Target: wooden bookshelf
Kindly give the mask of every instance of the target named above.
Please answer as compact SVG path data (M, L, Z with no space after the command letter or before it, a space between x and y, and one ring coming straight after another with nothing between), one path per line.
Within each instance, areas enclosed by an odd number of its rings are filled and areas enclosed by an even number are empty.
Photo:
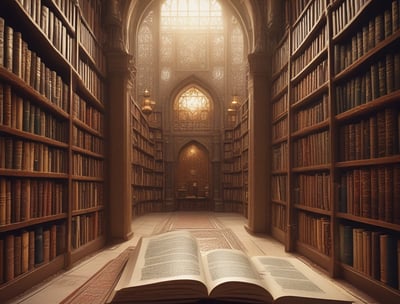
M131 160L132 208L133 216L137 216L151 212L159 212L164 211L164 166L162 120L162 112L154 112L147 116L141 111L140 105L131 98L131 133L132 141Z
M222 177L224 208L223 206L223 211L240 213L247 217L248 203L248 150L249 144L248 123L248 99L242 103L238 109L232 113L228 113L231 122L233 122L233 126L224 130L223 153L223 162Z
M290 40L289 33L285 28L285 33L274 49L272 69L271 103L272 115L272 159L271 166L272 164L271 185L271 234L285 244L285 234L287 230L288 208L288 193L289 177L288 173L289 165L288 151L289 145L288 139L289 131L289 89L289 66Z
M104 106L105 102L104 61L100 44L103 40L100 20L88 21L89 15L101 10L100 1L36 1L2 1L0 5L0 32L2 44L0 48L0 253L0 298L8 299L17 295L65 267L69 267L80 258L104 246L105 241L104 226L105 221L104 174ZM81 5L90 3L85 10Z
M319 0L303 1L287 1L291 22L288 28L283 29L286 33L276 46L272 56L272 129L271 216L272 234L286 244L286 249L297 251L322 267L332 276L342 277L380 301L395 303L400 296L399 285L400 209L397 203L400 197L400 139L399 135L400 111L399 103L400 93L400 51L399 46L400 32L399 1L337 0L333 1ZM288 39L290 54L281 57ZM287 153L286 159L281 159Z

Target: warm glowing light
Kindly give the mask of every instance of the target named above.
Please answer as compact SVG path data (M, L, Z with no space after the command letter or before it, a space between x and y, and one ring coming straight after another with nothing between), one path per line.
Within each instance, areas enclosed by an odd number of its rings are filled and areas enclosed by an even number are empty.
M222 10L220 4L215 0L166 0L161 7L161 27L171 29L177 29L184 30L188 29L192 30L197 29L222 29L223 25Z
M209 101L207 97L200 91L196 88L193 87L184 92L181 96L179 100L179 108L180 110L184 110L195 113L196 112L203 110L209 110Z

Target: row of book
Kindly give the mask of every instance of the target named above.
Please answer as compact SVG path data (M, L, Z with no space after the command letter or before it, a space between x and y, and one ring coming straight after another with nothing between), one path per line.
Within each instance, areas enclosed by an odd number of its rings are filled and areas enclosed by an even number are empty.
M147 121L140 115L139 117L135 117L133 116L132 122L132 126L133 130L134 130L146 138L150 138L150 134L151 134Z
M273 216L271 218L273 227L277 228L283 231L286 231L287 227L286 218L286 208L284 205L278 204L272 204L271 208L273 209L271 211Z
M339 226L340 248L340 261L353 267L356 271L360 272L369 277L382 282L395 289L400 289L400 241L399 237L393 234L382 231L376 231L367 227L354 226L347 224L342 224Z
M53 0L54 3L69 22L70 26L74 29L76 25L76 12L77 8L74 0ZM42 0L17 0L26 12L37 24L41 24L40 19L41 18L40 13L41 15Z
M398 202L400 201L400 165L396 164L392 166L383 166L359 168L345 171L340 177L339 194L339 202L338 207L340 212L342 212L366 218L370 218L392 223L400 224L400 207Z
M103 212L95 212L81 215L73 216L71 223L71 245L74 250L98 238L99 236L104 235L104 216Z
M242 214L246 217L247 217L247 206L241 202L239 201L235 201L225 201L223 202L223 206L221 211L226 212L232 212Z
M149 154L145 153L140 149L135 148L135 145L131 153L131 158L132 164L137 165L153 170L155 169L155 163L154 154Z
M317 165L321 165L330 163L331 159L330 143L329 138L329 131L321 131L323 132L314 133L294 141L292 146L293 156L293 167L304 167Z
M138 216L142 215L146 213L155 212L161 212L165 211L163 202L161 200L147 201L141 201L133 204L132 208L133 216Z
M230 174L224 174L222 178L222 182L225 187L241 187L243 184L243 176L241 172L242 171Z
M334 53L335 57L334 68L334 73L336 74L340 72L367 53L385 39L389 37L393 34L398 34L400 19L399 8L400 0L392 0L392 9L388 8L382 13L377 15L366 22L355 32L351 38L347 39L341 43L334 45Z
M304 51L298 56L291 60L291 77L295 77L297 75L316 57L324 50L326 49L327 39L328 35L327 30L328 28L325 24L321 29L319 33L316 37Z
M49 7L44 5L41 1L34 0L32 1L26 1L26 3L21 4L21 8L30 16L32 21L41 29L41 32L50 42L61 54L68 62L73 63L74 61L73 42L73 38L70 32L72 30L68 28L58 16L57 12L53 12Z
M104 103L106 95L105 83L104 82L101 75L99 75L93 67L86 60L82 60L85 58L79 58L77 70L85 86L91 93L100 103Z
M21 33L16 31L10 26L5 23L4 19L0 17L0 65L11 71L42 95L46 97L48 101L66 112L69 110L69 88L60 75L55 71L49 68L42 58L33 51L29 49L28 44L22 37Z
M339 156L341 161L347 161L391 156L396 155L400 152L400 137L399 133L400 121L400 112L398 109L390 108L386 108L386 109L374 112L371 116L362 119L358 121L352 122L341 126L339 130L340 142L340 152Z
M295 112L293 116L293 130L296 131L312 126L327 120L330 114L329 103L329 99L327 94L324 94L322 97L305 108Z
M96 207L103 206L104 202L104 187L103 183L98 182L78 181L72 181L72 196L71 205L73 211L78 210L86 209Z
M328 256L330 256L332 250L331 246L330 219L319 215L305 212L301 211L298 211L298 240L303 243L308 245L316 249L320 252Z
M21 178L10 178L0 177L0 226L7 225L40 217L60 214L64 211L64 207L66 203L66 183L48 180Z
M287 182L288 180L287 175L272 175L271 182L271 196L272 200L278 201L281 202L286 202L287 198Z
M344 0L332 13L332 27L333 37L340 33L353 18L358 15L360 11L364 9L369 4L370 0Z
M285 92L279 99L273 102L272 107L272 118L273 120L277 118L282 115L282 114L287 112L288 108L288 103L289 105L288 98L288 94Z
M271 88L271 96L273 97L275 96L283 90L288 84L288 73L289 73L287 68L283 69L277 77L277 78L273 80Z
M278 73L288 62L290 50L289 49L289 39L285 36L284 40L276 51L272 56L273 56L272 61L272 74Z
M162 189L158 187L152 188L148 188L134 187L132 191L132 202L134 203L138 202L153 201L161 201L163 198L163 189Z
M79 128L75 125L73 125L72 130L72 144L77 147L90 151L94 153L103 155L104 153L104 142L103 138L99 137Z
M271 166L273 171L287 170L288 168L288 164L289 156L288 154L289 150L287 142L283 142L277 146L274 146L272 152L272 162Z
M243 167L242 165L242 161L241 157L236 157L232 162L228 162L227 160L224 161L223 166L223 171L227 173L237 172L241 171Z
M90 31L85 23L81 23L80 30L80 43L91 58L93 60L100 72L104 74L106 69L106 60L99 43L93 35L91 31Z
M104 14L103 9L102 11L103 3L101 0L79 0L79 8L82 13L84 18L84 22L88 25L90 29L94 34L98 41L103 41L104 37L101 27L103 23L101 18Z
M293 86L292 95L292 103L296 103L303 98L307 97L310 94L315 91L328 81L328 63L326 59L320 63L311 71L303 78L297 83Z
M40 20L37 21L37 25L41 28L41 31L47 38L51 43L62 55L67 61L73 65L75 64L74 57L75 55L73 47L74 45L74 39L66 25L65 26L63 22L48 6L42 5L41 8Z
M288 135L288 119L289 118L285 117L284 118L280 120L273 124L272 129L272 140L278 140Z
M66 227L64 223L56 223L51 225L41 226L37 226L24 230L20 230L13 234L6 234L0 237L0 283L11 281L15 278L53 260L55 258L65 252Z
M0 83L0 125L8 126L14 129L42 136L62 142L66 143L68 139L68 125L66 120L61 120L52 113L45 111L41 107L37 106L37 103L21 96L8 85Z
M300 15L311 0L292 0L290 4L291 18L292 23L294 23ZM288 0L287 2L289 2Z
M224 201L237 201L242 202L247 201L247 199L244 192L242 188L224 188L223 191L223 197Z
M137 148L136 149L143 151L143 152L148 154L153 155L155 151L155 148L154 141L150 141L148 137L146 137L142 134L138 132L133 131L132 136L133 145Z
M337 113L341 113L360 105L373 101L378 98L394 92L400 89L400 53L394 48L393 51L371 64L368 70L343 82L338 83L335 89L336 101L336 109Z
M295 204L303 205L304 206L326 210L332 210L331 195L331 177L329 173L318 173L314 174L299 174L294 177L293 200Z
M149 171L146 169L142 167L136 166L134 166L131 171L131 183L136 186L162 187L163 185L163 180L162 175L158 174L157 173L153 171Z
M315 0L308 6L306 11L302 14L301 19L297 22L292 31L291 38L292 39L291 50L292 54L297 50L316 23L321 17L324 14L326 6L326 0Z
M96 131L101 134L103 134L104 126L105 122L104 121L104 113L91 105L84 99L79 96L76 92L74 92L73 99L73 117L79 120L85 124L92 129Z
M18 137L0 136L0 168L6 169L10 169L41 172L46 173L68 173L68 168L67 163L68 157L67 150L54 147L38 142L20 139Z
M73 167L72 171L73 175L78 176L82 176L98 178L104 178L104 159L95 158L85 155L78 153L73 153L72 160Z

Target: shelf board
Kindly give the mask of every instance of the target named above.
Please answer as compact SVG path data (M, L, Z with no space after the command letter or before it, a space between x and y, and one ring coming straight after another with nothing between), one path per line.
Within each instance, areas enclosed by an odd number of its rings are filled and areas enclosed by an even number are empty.
M311 133L315 133L317 131L325 130L329 128L330 126L330 122L329 120L325 120L325 121L320 122L311 126L305 127L299 130L295 131L291 133L291 138L294 139L300 137L302 137Z
M274 205L275 204L287 207L287 205L288 205L286 201L278 200L271 199L271 201Z
M94 206L96 207L84 208L86 209L73 210L72 212L72 216L74 216L86 214L92 213L104 210L104 206Z
M336 74L333 79L333 82L338 82L354 74L367 63L372 60L372 58L383 51L387 48L392 46L399 42L400 36L400 29L393 34L379 43L373 48L359 58L353 62L343 70Z
M67 149L69 146L68 144L48 137L24 131L15 129L7 126L1 125L0 126L0 133L5 133L11 135L29 140L38 142L43 143L50 146Z
M1 233L9 231L12 231L29 227L40 224L67 219L67 214L65 213L59 213L61 214L46 216L35 218L31 218L27 220L19 222L0 226L0 231Z
M336 215L337 218L342 219L349 220L351 221L369 225L386 229L389 229L395 231L400 232L400 224L391 223L376 219L369 218L357 216L351 214L338 212Z
M105 243L105 236L100 236L94 240L90 241L76 249L74 249L71 253L71 265L78 261L89 254L100 249L104 247Z
M304 256L308 258L318 265L324 269L329 272L330 259L332 259L330 257L320 252L315 248L307 244L297 241L296 244L296 248L298 252L299 253Z
M393 105L394 106L398 105L398 103L400 96L400 90L398 90L380 97L364 104L357 106L335 116L335 120L338 122L345 122L361 116L369 114L378 110L378 109Z
M400 291L393 288L377 280L375 280L363 273L358 272L352 267L343 263L339 263L342 276L345 280L350 282L356 287L370 295L375 297L380 303L383 299L385 303L398 303L400 296Z
M295 75L291 78L291 83L294 84L298 83L300 80L320 63L325 59L327 58L328 54L328 49L326 45L317 55L313 57L311 61L301 70Z
M315 36L317 32L322 26L326 24L327 17L325 11L324 11L319 18L311 28L305 36L301 43L298 45L296 49L291 52L291 57L295 57L299 56L315 37ZM291 27L295 28L296 24ZM312 1L309 2L312 3Z
M390 156L378 158L362 159L363 160L342 161L338 162L334 165L338 168L351 168L363 166L373 166L386 165L395 164L400 162L400 155L392 155L394 156Z
M294 103L290 105L291 109L295 109L301 106L303 106L312 101L320 97L322 97L323 94L327 94L329 86L328 87L329 82L327 81L318 88L311 93L304 97L298 100Z
M67 173L54 173L48 172L30 171L24 170L10 169L0 168L0 176L8 176L23 177L42 178L61 179L65 179L69 178Z
M69 119L69 114L62 109L55 105L48 99L43 95L41 94L15 74L0 65L0 79L4 80L5 82L10 84L13 88L13 90L17 89L19 91L23 92L23 95L28 97L34 100L36 104L49 111L56 116L65 120Z
M327 216L332 216L332 211L328 210L326 210L318 208L311 207L299 204L295 204L294 207L297 209L305 211L310 212L317 214L321 214Z
M330 164L323 164L321 165L317 165L305 167L296 167L292 168L292 171L295 173L307 172L320 171L326 171L330 170L331 166Z
M0 293L4 299L10 299L19 296L28 290L26 288L42 283L47 280L50 274L54 274L63 269L65 265L65 259L64 254L58 256L50 262L45 264L39 265L32 270L22 274L18 276L12 281L6 282L0 285Z

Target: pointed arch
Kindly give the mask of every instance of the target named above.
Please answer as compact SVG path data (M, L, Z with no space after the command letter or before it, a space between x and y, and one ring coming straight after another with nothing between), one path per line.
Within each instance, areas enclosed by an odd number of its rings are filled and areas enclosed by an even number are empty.
M175 176L177 197L201 197L205 198L209 196L210 174L210 160L209 151L201 144L197 141L193 140L181 147L178 154L178 158Z
M200 87L194 84L192 84L185 87L177 96L174 100L172 109L173 113L173 124L174 130L189 131L211 129L212 127L213 102L209 95Z

